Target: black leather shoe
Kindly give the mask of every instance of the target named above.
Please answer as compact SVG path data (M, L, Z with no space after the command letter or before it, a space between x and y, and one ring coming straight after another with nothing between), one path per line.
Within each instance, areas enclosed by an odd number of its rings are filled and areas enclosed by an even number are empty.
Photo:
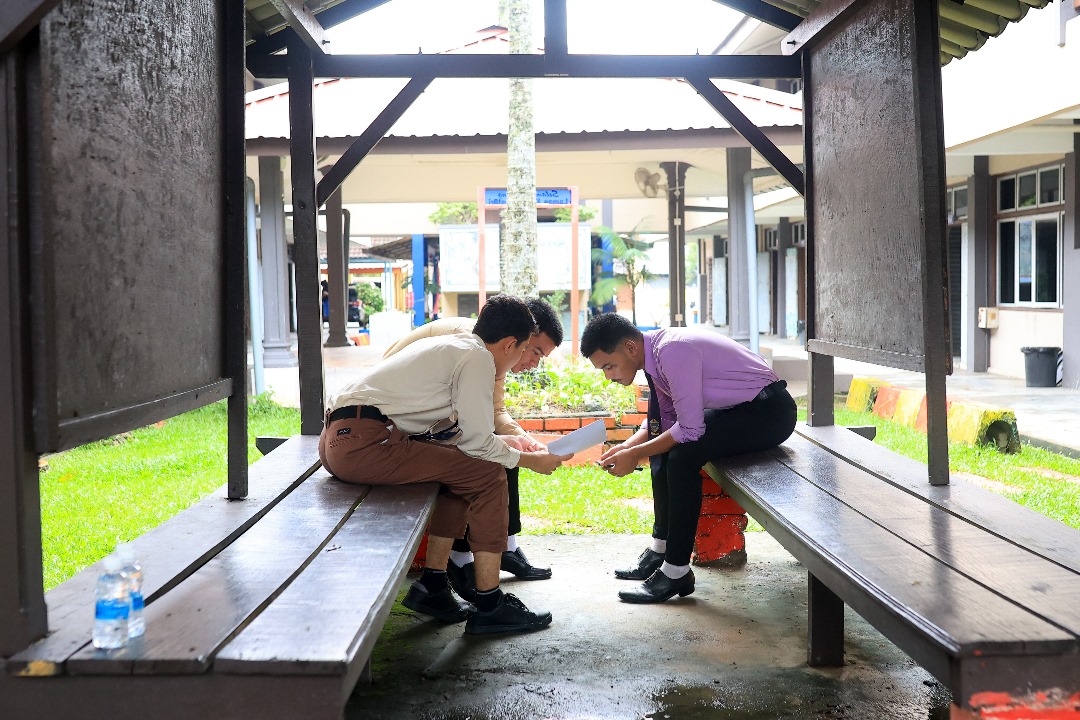
M664 555L648 548L639 556L636 566L630 568L615 570L615 577L619 579L636 580L646 580L660 567L664 559Z
M428 591L425 587L418 582L414 582L401 604L416 612L428 615L447 623L457 623L466 620L475 609L472 604L465 602L455 596L449 587L433 593Z
M692 594L695 590L695 578L692 570L679 579L672 579L658 569L639 587L629 590L619 592L619 597L623 602L642 604L663 602L676 595L685 596Z
M475 582L475 565L471 562L461 567L456 566L453 561L447 562L447 575L451 586L456 594L466 601L474 604L476 591Z
M552 617L550 612L532 612L513 594L503 593L495 609L488 612L474 612L469 616L465 626L465 634L481 634L523 632L541 629L551 624Z
M551 578L553 572L548 568L541 568L531 565L521 549L517 548L513 551L503 551L501 558L501 570L514 574L518 579L527 580L542 580Z

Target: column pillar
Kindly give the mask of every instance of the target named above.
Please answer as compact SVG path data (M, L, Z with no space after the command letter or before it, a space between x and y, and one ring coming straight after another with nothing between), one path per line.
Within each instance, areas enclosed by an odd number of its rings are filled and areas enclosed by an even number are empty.
M731 337L741 343L750 344L749 312L752 290L748 282L748 260L745 241L748 221L743 177L751 168L751 151L749 147L727 149L728 221L728 323Z
M1073 151L1066 156L1063 183L1063 196L1065 200L1065 213L1063 233L1062 283L1063 293L1063 371L1062 386L1080 390L1080 133L1073 132Z
M329 290L329 328L324 347L342 347L352 345L344 333L347 317L347 300L348 262L343 235L342 196L340 187L328 197L326 204L326 237L327 275Z
M962 279L971 302L972 313L977 314L978 308L988 306L990 302L991 275L989 257L996 244L996 227L993 219L994 205L993 183L990 176L988 156L976 156L974 160L974 170L968 181L968 205L967 234L968 276ZM968 349L969 371L986 373L989 363L990 330L977 327L976 317L970 317L962 343Z
M265 156L258 159L259 171L260 224L263 307L263 365L269 368L296 367L296 358L291 349L290 325L291 307L289 288L289 265L284 208L284 183L282 157Z

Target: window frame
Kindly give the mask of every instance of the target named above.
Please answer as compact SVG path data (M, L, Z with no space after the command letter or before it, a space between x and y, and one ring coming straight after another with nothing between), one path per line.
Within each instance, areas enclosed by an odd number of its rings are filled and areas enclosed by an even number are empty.
M996 178L995 186L996 190L996 210L997 214L1024 213L1043 208L1052 207L1063 204L1063 191L1064 167L1062 163L1052 163L1001 175ZM1043 173L1055 170L1057 178L1057 186L1058 200L1043 202L1041 198L1042 192ZM1021 178L1034 175L1035 185L1034 194L1035 204L1020 206L1020 190ZM1013 182L1012 207L1008 208L1002 208L1002 183ZM950 210L952 206L952 198L951 193L948 199Z
M1014 214L996 219L996 250L997 262L995 291L997 306L1013 308L1058 309L1063 308L1063 245L1064 211L1052 212L1031 212L1020 215ZM1036 230L1038 222L1053 219L1056 225L1055 268L1055 301L1020 300L1020 228L1022 223L1031 223L1030 265L1032 274L1031 297L1038 297L1036 264L1038 255ZM1007 223L1013 224L1013 256L1011 266L1013 270L1013 301L1009 302L1003 301L1001 297L1002 279L1002 226Z

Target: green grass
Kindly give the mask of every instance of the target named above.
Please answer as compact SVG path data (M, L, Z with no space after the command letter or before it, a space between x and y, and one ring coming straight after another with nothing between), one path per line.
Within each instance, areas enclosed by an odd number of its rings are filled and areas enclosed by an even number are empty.
M223 401L151 426L44 458L45 465L40 472L44 585L48 590L112 551L118 541L129 541L191 505L227 481L226 462L226 407ZM249 415L249 463L260 457L253 441L257 435L284 436L299 433L299 411L275 405L264 395L253 401Z
M520 474L520 491L523 532L533 534L633 533L651 532L652 523L651 480L645 469L620 478L613 477L596 466L590 464L576 467L563 467L548 477L524 469Z
M1076 528L1080 528L1080 460L1027 444L1017 454L1004 454L989 446L972 446L961 443L949 443L949 471L973 476L964 478L1011 499L1024 506ZM838 402L835 412L835 422L839 425L873 425L878 429L875 442L900 454L926 464L927 444L925 435L911 428L876 416L867 412L851 412ZM804 411L800 409L800 419L804 419Z

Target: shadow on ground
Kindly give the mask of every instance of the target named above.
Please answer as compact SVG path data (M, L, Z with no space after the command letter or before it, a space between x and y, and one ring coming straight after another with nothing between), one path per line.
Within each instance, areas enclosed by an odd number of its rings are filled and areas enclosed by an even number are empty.
M928 719L948 718L949 693L853 612L846 616L847 665L840 669L814 670L805 665L806 574L800 565L765 533L749 533L747 567L737 570L697 569L697 591L689 597L655 606L632 606L619 602L615 593L627 583L613 579L611 570L636 558L648 538L628 535L526 536L521 544L535 564L549 564L555 572L552 580L526 583L504 574L504 589L518 595L530 606L552 610L554 621L549 629L529 635L477 638L463 636L461 625L448 626L422 619L397 605L375 651L373 684L356 688L346 713L347 718L482 720L529 718L649 718L677 720L796 718L862 719L867 718Z

